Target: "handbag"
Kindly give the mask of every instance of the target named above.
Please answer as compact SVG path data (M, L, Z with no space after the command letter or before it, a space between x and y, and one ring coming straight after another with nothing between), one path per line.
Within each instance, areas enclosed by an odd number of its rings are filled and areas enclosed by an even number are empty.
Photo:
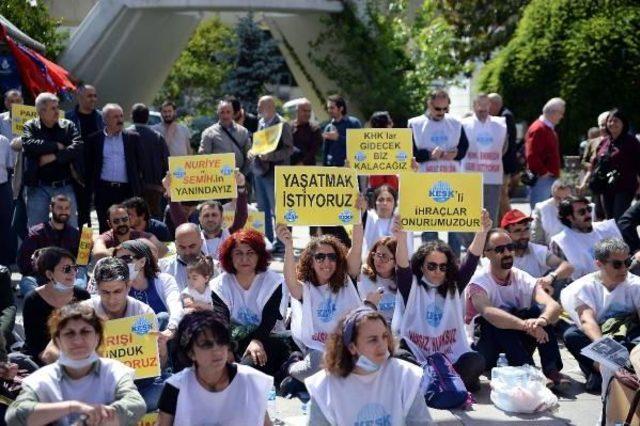
M520 180L523 184L529 186L533 186L537 183L538 177L535 173L528 169L526 169L522 172Z
M611 165L611 157L613 150L613 142L609 142L607 150L602 157L596 158L596 163L588 183L589 189L594 193L603 193L610 187L616 184L620 177L620 172Z

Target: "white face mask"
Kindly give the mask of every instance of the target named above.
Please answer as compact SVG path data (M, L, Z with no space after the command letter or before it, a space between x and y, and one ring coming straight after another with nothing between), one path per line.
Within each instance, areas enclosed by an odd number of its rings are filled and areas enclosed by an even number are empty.
M83 359L75 360L70 358L62 351L60 351L58 361L59 364L69 368L78 369L82 369L87 367L99 360L99 357L95 351L88 357Z
M357 360L355 366L363 370L367 373L373 373L379 371L383 364L378 364L372 361L364 355L360 355ZM385 361L390 355L388 349L386 352Z
M133 281L134 280L136 279L139 273L139 271L140 270L136 269L136 264L134 261L133 263L129 263L127 264L129 272L129 280Z
M53 284L53 289L58 292L65 293L63 292L68 292L73 290L73 286L69 286L63 283L56 281L54 281Z

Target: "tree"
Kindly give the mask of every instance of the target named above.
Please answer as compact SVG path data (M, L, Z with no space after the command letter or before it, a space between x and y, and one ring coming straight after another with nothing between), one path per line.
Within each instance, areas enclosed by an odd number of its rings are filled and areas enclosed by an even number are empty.
M213 18L201 22L184 50L172 68L167 78L154 101L155 104L159 104L166 99L174 99L180 107L186 108L190 113L204 115L209 114L216 100L222 96L221 86L229 74L231 67L230 58L234 58L235 50L233 45L234 35L232 29L222 24L218 18Z
M636 123L640 118L640 98L634 95L640 87L640 40L636 34L640 24L640 5L634 0L595 0L587 2L580 0L533 0L526 9L516 31L514 38L481 71L478 84L481 90L501 92L508 105L516 106L516 115L531 122L539 115L543 104L551 97L559 96L567 101L567 110L559 129L564 151L575 152L580 135L584 135L589 127L596 125L597 114L616 106L623 108Z
M256 113L258 98L267 92L266 84L278 82L280 75L280 71L284 64L284 60L275 41L271 38L270 34L260 28L254 20L253 12L249 12L246 16L240 19L235 29L236 37L235 47L238 54L232 62L232 69L224 86L225 92L238 98L246 111Z
M46 48L45 56L53 60L62 52L68 34L59 30L61 22L51 18L47 7L43 2L39 1L15 0L2 0L0 3L0 14L12 23L24 33L35 40L45 44Z
M426 0L417 12L413 23L408 20L405 1L389 1L367 0L361 14L347 1L343 12L324 19L326 30L319 35L309 54L313 62L349 97L356 101L363 113L368 116L376 110L388 110L397 124L402 125L411 116L424 109L424 99L433 84L451 82L464 68L453 52L453 33L449 25L439 16L433 2Z

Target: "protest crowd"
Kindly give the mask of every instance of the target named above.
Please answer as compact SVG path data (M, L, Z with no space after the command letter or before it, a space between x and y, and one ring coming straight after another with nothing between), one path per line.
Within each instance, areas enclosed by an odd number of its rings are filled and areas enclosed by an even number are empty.
M583 348L609 335L640 361L640 277L634 274L640 260L640 203L635 203L640 173L640 147L622 110L603 111L582 156L583 175L577 184L563 177L559 136L555 130L568 106L560 97L549 100L519 142L514 116L498 94L478 94L464 119L451 116L448 92L435 89L426 99L424 111L399 130L387 111L374 112L365 126L349 113L344 97L332 94L325 102L331 120L322 127L313 120L310 101L299 102L294 121L279 115L275 97L260 97L257 118L242 109L239 100L228 96L217 103L217 122L203 131L199 146L191 146L189 128L177 121L176 105L168 100L161 105L162 123L148 126L150 108L138 102L126 118L122 106L110 102L98 109L98 92L89 84L80 84L76 93L77 105L62 116L58 96L43 91L34 100L37 117L12 127L12 105L25 103L19 90L7 91L0 120L0 376L4 419L8 425L45 424L134 425L147 413L156 413L158 425L271 425L274 420L270 407L276 394L309 399L307 421L311 425L382 424L430 425L433 410L471 406L482 379L496 367L538 365L546 388L559 393L571 382L564 373L559 342L575 357L584 375L584 391L606 396L612 379L636 391L640 381L632 369L612 369L584 355ZM531 215L511 207L509 195L515 185L527 186ZM311 238L301 252L294 245L293 229L302 225ZM19 302L22 306L23 329L14 326ZM21 276L16 289L11 283L11 267ZM272 268L273 258L282 260L282 271ZM362 150L349 147L357 137Z

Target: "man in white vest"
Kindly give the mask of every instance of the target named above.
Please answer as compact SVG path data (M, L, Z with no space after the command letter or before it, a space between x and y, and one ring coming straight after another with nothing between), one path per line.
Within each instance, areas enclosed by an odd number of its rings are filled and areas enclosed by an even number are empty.
M199 256L204 255L203 250L203 240L201 236L201 231L197 224L189 223L183 223L176 228L175 239L176 255L163 258L158 261L158 265L161 271L173 276L176 280L177 285L181 291L188 286L186 268L187 264L196 260Z
M640 277L627 272L631 263L628 245L620 238L603 239L596 244L594 251L597 270L584 276L572 284L579 290L565 295L567 288L562 294L563 305L577 324L567 329L564 334L564 341L567 348L576 359L587 380L585 386L588 391L598 392L602 381L601 370L594 361L581 354L583 348L615 330L617 336L624 339L620 342L630 350L634 347L631 341L640 335L638 316L640 312ZM630 386L637 389L638 380L622 369L614 374L623 384L631 381Z
M474 347L485 358L487 369L494 367L500 353L505 353L509 364L513 366L534 365L532 354L536 347L539 352L542 370L549 381L549 386L563 386L569 382L560 372L563 366L553 326L561 311L560 305L549 296L540 286L536 285L536 279L524 271L513 267L516 246L505 230L494 228L488 232L484 251L490 263L475 273L467 289L467 319L475 318L475 324L479 331L479 337ZM544 305L542 312L538 305Z
M486 94L482 93L477 95L473 103L474 114L462 120L463 129L468 139L469 147L465 157L462 161L462 171L467 172L483 173L483 200L484 208L488 211L493 222L497 224L501 191L503 182L503 168L502 157L508 147L506 141L507 129L504 117L494 117L489 114L490 106L490 99Z
M552 185L551 190L552 197L536 204L532 212L533 223L532 224L532 241L538 244L545 245L549 245L551 237L561 232L563 228L558 215L558 207L560 202L572 194L571 185L565 180L561 178L556 180Z
M571 278L575 280L596 270L596 263L594 259L594 248L597 242L606 238L622 238L614 219L592 223L592 206L587 198L583 197L569 196L560 202L558 215L563 227L562 232L553 236L549 246L553 253L559 257L569 261L574 268Z
M516 245L515 251L514 266L528 273L535 278L537 278L537 283L550 294L555 295L554 288L561 288L560 283L564 280L568 279L573 271L573 268L569 262L560 258L552 253L547 245L542 245L531 242L530 226L533 219L517 209L513 209L506 212L501 221L501 228L505 229Z

